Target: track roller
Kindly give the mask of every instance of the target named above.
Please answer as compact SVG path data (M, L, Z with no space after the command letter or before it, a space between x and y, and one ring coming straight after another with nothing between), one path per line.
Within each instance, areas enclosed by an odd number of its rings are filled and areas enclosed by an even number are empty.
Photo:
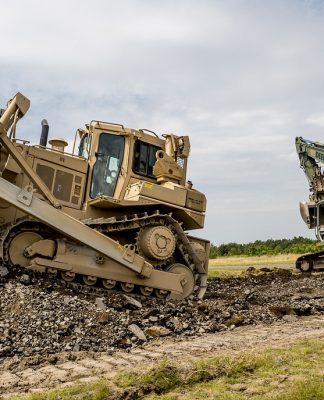
M141 286L140 289L141 294L145 296L150 296L152 294L153 290L153 288L146 286Z
M76 278L76 274L74 272L68 271L62 271L61 274L62 279L67 282L72 282Z
M163 299L167 297L165 296L167 296L169 292L165 290L159 289L155 289L154 292L155 296L160 299Z
M83 281L86 285L91 286L95 285L97 281L97 277L93 276L89 276L85 275L83 277Z
M134 284L125 282L122 282L121 285L122 290L127 293L131 293L134 290L135 286Z
M115 280L107 279L102 279L102 283L103 287L109 290L113 289L116 285L116 281Z

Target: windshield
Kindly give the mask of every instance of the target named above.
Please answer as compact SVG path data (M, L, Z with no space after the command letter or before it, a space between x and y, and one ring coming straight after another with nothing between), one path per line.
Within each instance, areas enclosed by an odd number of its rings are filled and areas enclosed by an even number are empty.
M91 190L90 196L93 198L103 195L113 197L123 158L124 148L124 137L106 133L102 133L100 136L98 150L96 154L97 159L93 168L93 172Z

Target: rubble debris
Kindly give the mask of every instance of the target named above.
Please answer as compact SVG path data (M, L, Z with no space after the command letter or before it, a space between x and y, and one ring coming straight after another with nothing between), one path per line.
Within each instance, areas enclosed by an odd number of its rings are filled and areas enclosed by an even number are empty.
M81 292L70 287L67 283L54 278L49 281L36 273L28 272L29 284L22 284L21 277L26 274L23 269L14 272L10 269L9 274L0 277L0 367L3 360L10 358L36 357L40 354L51 357L58 353L66 351L76 351L111 352L123 348L134 348L159 336L175 336L187 337L234 329L239 325L271 324L277 321L293 321L301 316L324 314L324 274L306 275L278 271L264 273L257 272L235 277L209 279L207 292L203 300L194 297L179 301L165 301L150 297L135 298L124 294L109 292L94 294L92 290Z

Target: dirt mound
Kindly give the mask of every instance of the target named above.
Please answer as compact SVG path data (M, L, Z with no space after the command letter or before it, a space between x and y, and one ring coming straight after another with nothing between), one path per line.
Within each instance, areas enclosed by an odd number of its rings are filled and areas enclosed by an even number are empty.
M191 336L234 329L236 326L263 323L270 324L279 320L292 321L302 315L314 315L324 313L324 273L310 276L294 275L288 271L256 273L252 272L241 277L217 278L210 280L205 300L199 300L193 297L180 302L172 301L165 302L150 298L133 299L121 294L111 293L101 294L88 292L79 293L62 282L55 279L44 280L41 275L35 274L26 275L26 272L17 269L0 278L0 363L17 360L23 357L50 357L51 354L70 351L77 352L85 351L110 353L121 348L134 348L158 336Z

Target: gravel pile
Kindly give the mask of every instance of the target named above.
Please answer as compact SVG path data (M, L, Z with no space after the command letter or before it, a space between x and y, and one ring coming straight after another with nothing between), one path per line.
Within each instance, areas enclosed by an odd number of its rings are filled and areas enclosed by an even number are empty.
M324 314L324 273L311 276L294 275L286 270L260 273L256 271L237 277L211 279L204 301L192 298L180 302L172 301L165 302L151 298L135 299L122 294L108 293L102 295L86 293L79 293L54 278L48 281L36 274L27 275L24 271L16 270L9 273L0 268L0 360L15 356L22 357L40 354L50 354L66 351L87 351L112 352L119 348L128 348L135 347L157 336L189 336L232 329L240 325L256 324L261 322L269 324L279 320L292 321L303 315Z

